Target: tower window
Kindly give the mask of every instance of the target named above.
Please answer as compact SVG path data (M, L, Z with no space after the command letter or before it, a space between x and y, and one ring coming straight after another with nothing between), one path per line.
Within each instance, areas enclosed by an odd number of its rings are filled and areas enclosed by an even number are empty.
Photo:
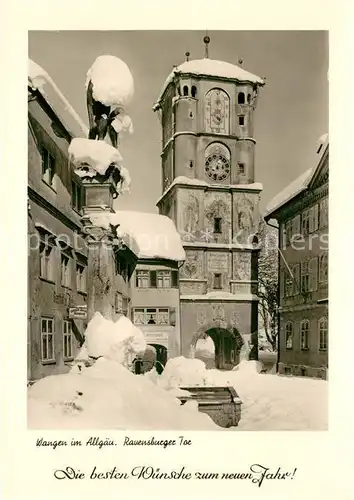
M245 118L244 115L240 115L239 118L239 124L240 126L244 126L245 122Z
M183 94L184 96L188 96L189 90L187 85L186 84L183 88Z
M251 104L251 94L248 94L247 97L247 103L250 104Z
M238 93L238 104L244 104L245 102L245 94L243 92L239 92L241 93Z
M244 163L240 163L239 162L238 167L239 174L242 174L242 176L245 172L245 167Z
M194 115L191 109L189 112L189 116L192 120L194 117Z
M197 90L196 86L192 86L191 90L191 94L193 98L195 98L197 94Z
M222 277L221 273L214 273L214 277L213 286L214 289L222 289Z
M214 220L214 233L222 234L222 219L219 217L215 217Z
M192 168L193 168L194 165L193 160L190 160L189 163L189 167Z

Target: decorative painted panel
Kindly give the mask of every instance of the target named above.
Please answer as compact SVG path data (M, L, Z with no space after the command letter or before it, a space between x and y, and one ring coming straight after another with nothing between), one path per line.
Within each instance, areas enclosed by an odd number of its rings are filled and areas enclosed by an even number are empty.
M228 271L228 253L222 252L208 252L207 255L207 268L209 272L222 272L227 273Z
M194 192L186 189L181 189L178 194L179 206L178 221L177 228L181 235L183 241L192 242L198 238L200 231L200 225L201 193L196 190Z
M251 281L251 252L234 252L233 255L233 279L243 281Z
M180 270L180 275L181 279L186 278L193 279L200 279L204 278L203 265L203 252L201 251L190 250L186 250L186 259L183 265Z
M212 89L205 95L205 131L208 132L229 135L230 106L230 99L227 93L220 89Z
M229 243L231 238L231 195L228 193L219 194L214 192L208 192L205 196L205 207L204 211L205 221L205 226L204 230L206 235L210 238L208 242ZM215 232L215 222L218 218L218 232Z
M240 244L252 244L254 235L257 234L259 221L258 206L258 195L247 193L235 193L234 204L234 229L233 242Z

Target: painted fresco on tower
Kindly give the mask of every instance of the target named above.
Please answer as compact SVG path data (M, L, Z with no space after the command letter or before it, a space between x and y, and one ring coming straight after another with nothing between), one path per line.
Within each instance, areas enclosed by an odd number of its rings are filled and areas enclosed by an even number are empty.
M233 279L243 281L247 281L251 280L251 252L241 251L243 252L233 252Z
M233 237L234 243L241 244L252 244L254 235L257 233L258 223L258 199L255 195L248 193L236 193L234 203L234 233Z
M220 243L227 243L230 241L231 233L231 195L228 193L219 194L214 192L208 192L205 196L205 224L206 228L211 235L213 235L213 241Z
M181 278L193 279L199 279L204 278L203 267L203 252L195 250L186 250L186 259L183 265L180 270L180 274Z
M221 89L212 89L205 95L205 128L206 132L225 134L225 135L229 133L229 114L230 100L228 94Z

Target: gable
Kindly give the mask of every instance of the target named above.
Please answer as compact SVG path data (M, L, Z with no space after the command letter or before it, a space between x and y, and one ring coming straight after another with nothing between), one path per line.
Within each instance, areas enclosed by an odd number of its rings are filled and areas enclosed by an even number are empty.
M308 185L308 189L315 189L328 183L329 181L329 152L327 147L320 162L313 175Z

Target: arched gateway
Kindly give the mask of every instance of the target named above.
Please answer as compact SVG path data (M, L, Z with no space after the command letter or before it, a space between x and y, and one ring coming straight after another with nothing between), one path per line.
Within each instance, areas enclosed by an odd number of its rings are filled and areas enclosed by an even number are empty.
M239 331L233 325L222 326L218 323L211 323L200 328L193 337L191 344L191 357L196 357L196 347L198 340L209 337L212 339L215 347L214 361L213 366L207 366L223 370L230 370L238 364L240 352L244 341Z

